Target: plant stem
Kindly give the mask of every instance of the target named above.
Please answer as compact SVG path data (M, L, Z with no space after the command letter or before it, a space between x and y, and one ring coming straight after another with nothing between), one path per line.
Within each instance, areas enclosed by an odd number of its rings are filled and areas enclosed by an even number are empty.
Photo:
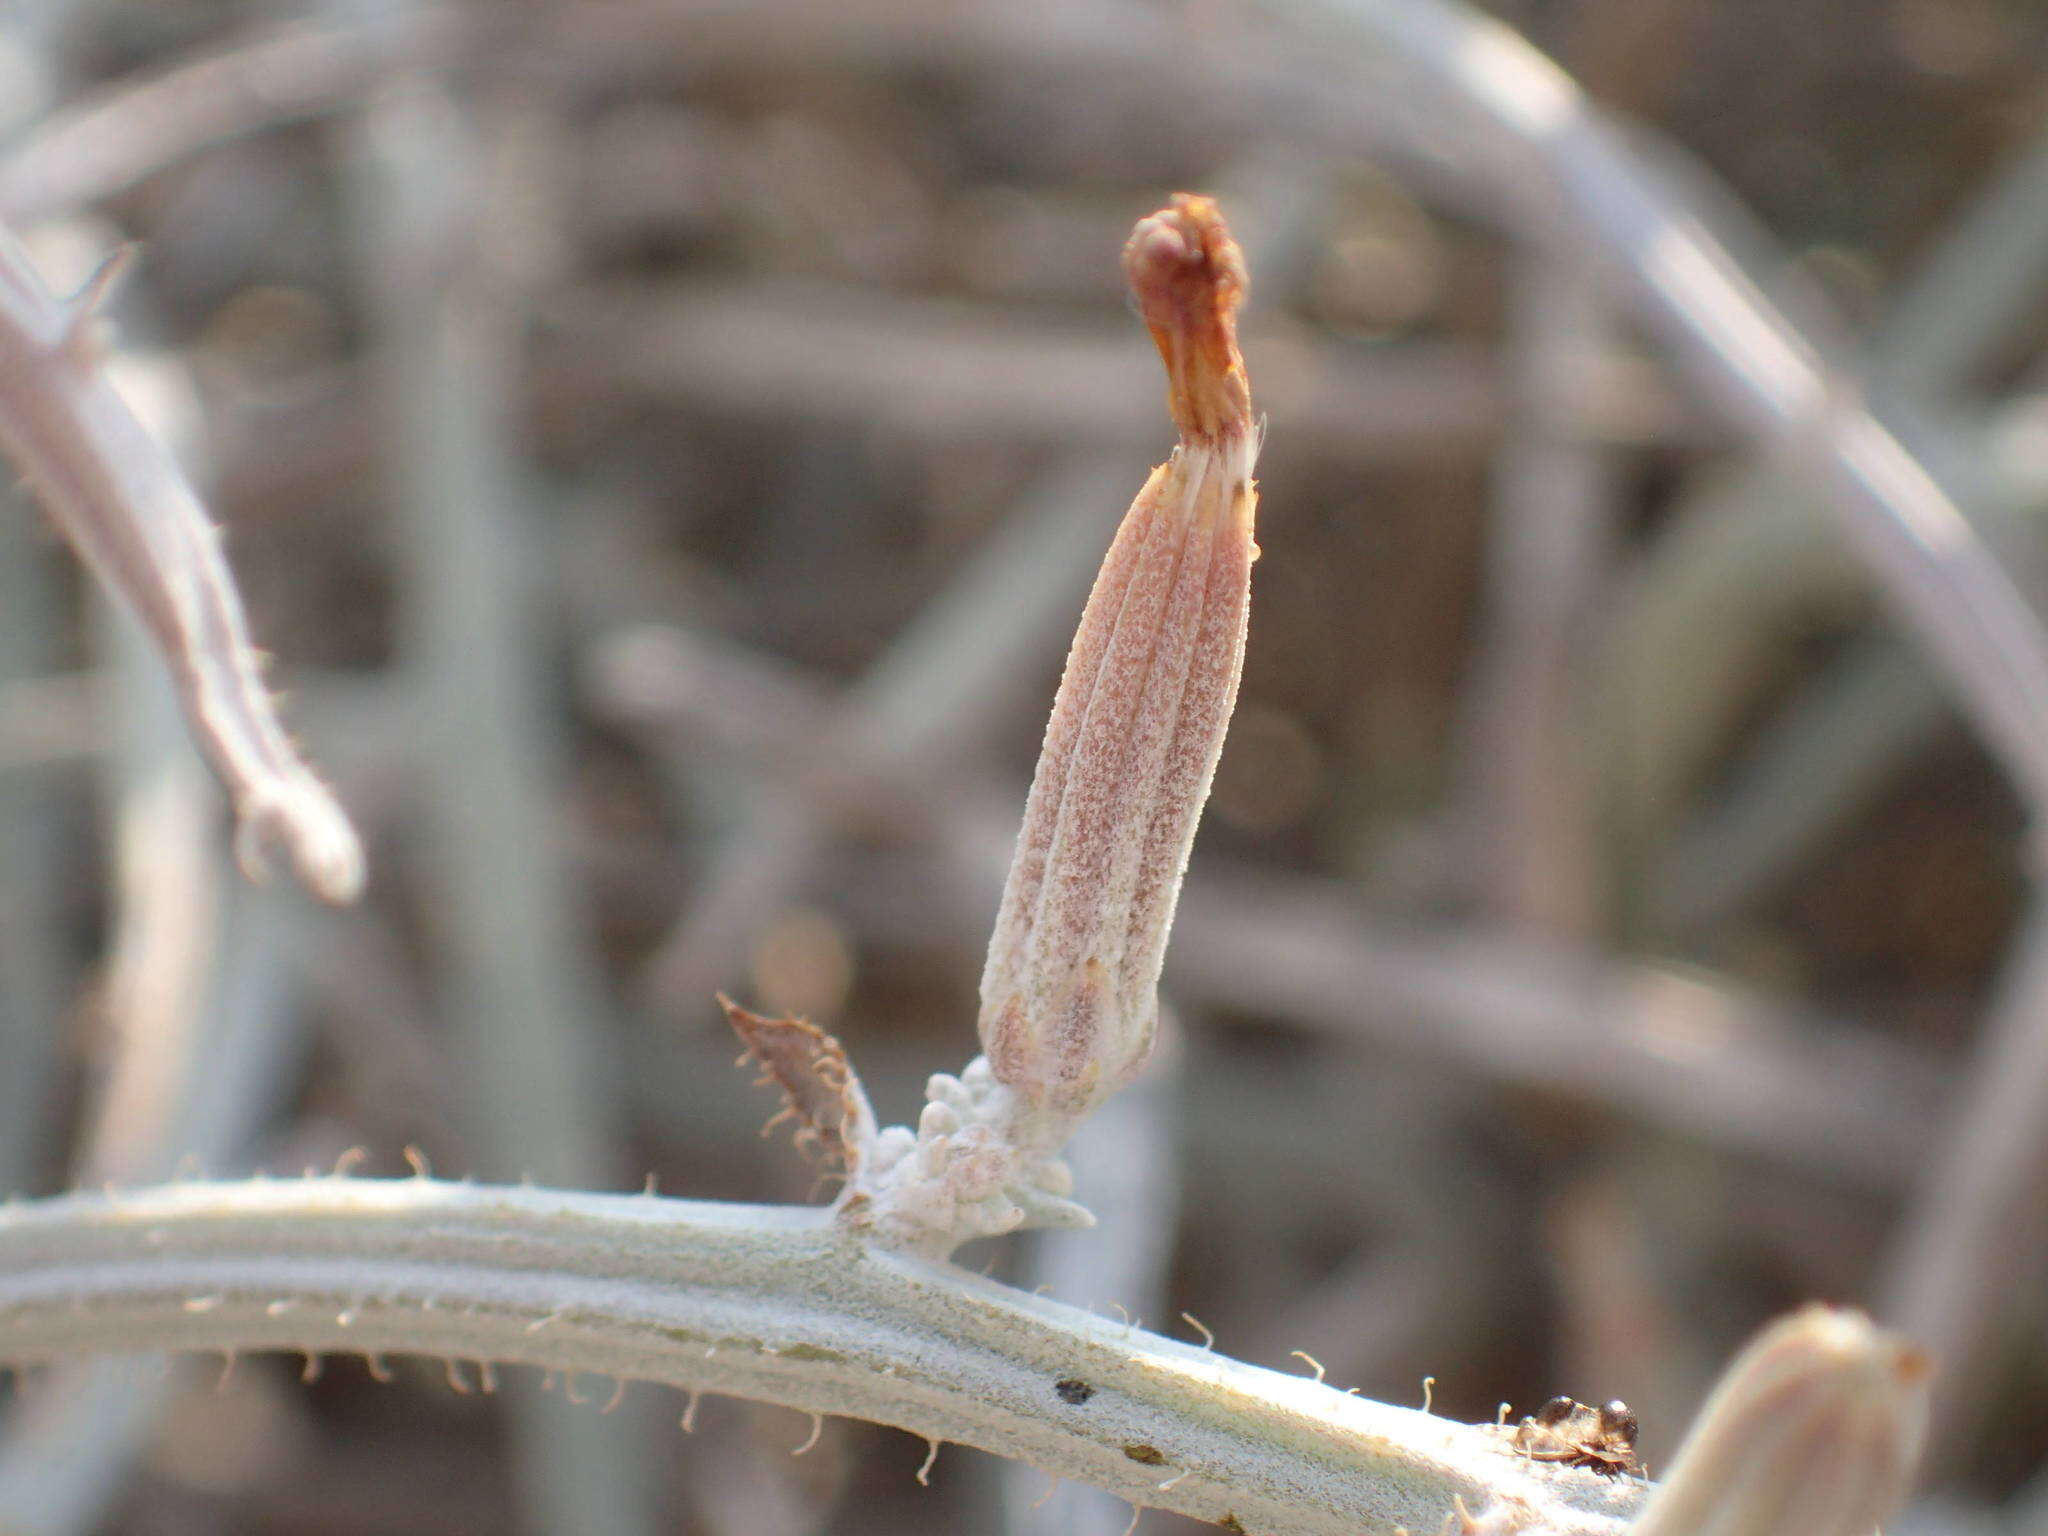
M1459 1498L1474 1511L1510 1500L1557 1536L1615 1536L1638 1507L1643 1484L1522 1460L1497 1435L1236 1362L937 1264L861 1245L820 1211L448 1184L323 1180L194 1184L15 1205L0 1213L0 1362L29 1363L97 1353L188 1350L410 1353L627 1377L882 1422L940 1441L971 1444L1109 1489L1121 1497L1270 1536L1343 1536L1438 1529Z
M234 800L242 865L253 875L262 872L267 845L281 841L304 885L328 901L344 904L359 895L364 873L360 841L338 803L299 756L263 685L240 599L211 522L181 467L117 392L107 373L99 309L123 262L113 257L77 299L55 299L13 233L0 225L0 450L36 490L51 519L101 583L133 612L164 659L194 741Z

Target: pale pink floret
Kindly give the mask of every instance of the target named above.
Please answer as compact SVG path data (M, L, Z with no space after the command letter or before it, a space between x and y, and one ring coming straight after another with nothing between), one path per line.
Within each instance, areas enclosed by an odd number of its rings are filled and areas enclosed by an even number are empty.
M1183 438L1172 459L1153 474L1121 526L1083 614L1057 696L992 942L982 988L981 1038L996 1076L1031 1106L1079 1116L1126 1081L1147 1057L1157 1025L1156 986L1189 846L1222 746L1241 670L1253 545L1255 431L1234 332L1234 309L1243 288L1242 265L1212 205L1203 199L1179 198L1174 207L1140 223L1125 250L1126 267L1169 372L1171 406Z
M1209 201L1179 196L1172 207L1140 223L1125 250L1126 272L1166 366L1180 447L1147 481L1111 544L1077 630L1046 734L983 974L980 1034L984 1052L958 1075L932 1077L918 1126L881 1129L839 1202L840 1219L881 1243L941 1257L971 1238L1031 1227L1089 1225L1058 1152L1080 1118L1134 1074L1148 1056L1157 1026L1157 981L1190 842L1217 763L1241 672L1252 560L1257 438L1233 321L1244 283L1241 258Z

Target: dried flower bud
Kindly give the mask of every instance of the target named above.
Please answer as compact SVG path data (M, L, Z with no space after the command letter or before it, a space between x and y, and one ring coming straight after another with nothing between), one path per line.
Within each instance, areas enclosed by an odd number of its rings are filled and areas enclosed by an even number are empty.
M1812 1305L1766 1329L1731 1365L1710 1397L1668 1475L1634 1528L1634 1536L1869 1536L1901 1501L1924 1434L1930 1364L1925 1354L1896 1336L1879 1331L1862 1314Z
M980 1036L995 1076L1032 1109L1078 1117L1125 1082L1146 1059L1157 1028L1156 987L1186 859L1234 705L1244 646L1256 495L1251 477L1259 442L1235 335L1235 312L1245 284L1241 257L1211 200L1183 195L1136 227L1123 253L1128 278L1166 366L1180 446L1146 483L1119 529L1080 621L1051 717L982 979Z

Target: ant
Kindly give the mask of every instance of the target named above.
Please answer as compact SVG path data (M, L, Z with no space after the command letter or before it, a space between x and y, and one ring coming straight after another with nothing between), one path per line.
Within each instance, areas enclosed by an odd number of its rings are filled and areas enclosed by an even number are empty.
M1551 1398L1534 1416L1524 1418L1513 1434L1514 1449L1529 1459L1581 1467L1612 1477L1641 1471L1634 1448L1639 1426L1636 1414L1618 1399L1595 1408L1561 1395Z

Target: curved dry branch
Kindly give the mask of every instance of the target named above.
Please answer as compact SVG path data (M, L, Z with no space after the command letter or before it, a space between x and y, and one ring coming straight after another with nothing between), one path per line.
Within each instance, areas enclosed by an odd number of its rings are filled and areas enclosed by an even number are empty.
M1265 0L1277 12L1337 23L1362 49L1403 65L1406 89L1431 93L1446 110L1434 129L1486 170L1527 235L1591 257L1626 281L1642 318L1662 335L1678 360L1758 445L1787 460L1834 499L1847 537L1932 660L2037 822L2048 812L2048 636L2021 592L1930 473L1866 406L1854 384L1758 288L1697 217L1623 141L1567 75L1508 27L1459 0Z
M379 18L377 25L296 23L269 29L193 55L157 72L115 82L51 113L0 158L0 215L22 224L66 214L119 193L186 156L266 127L323 116L355 100L396 62L429 63L448 54L463 26L455 12L425 11Z
M353 900L363 880L363 852L348 817L294 749L264 689L240 599L203 506L167 449L149 433L108 379L98 332L98 305L119 263L111 262L79 298L67 304L53 298L11 231L0 225L0 447L27 478L58 527L103 584L130 606L167 664L193 738L231 794L239 824L239 852L245 871L259 873L265 844L282 841L302 882L329 902Z
M1260 1536L1344 1536L1438 1529L1454 1507L1511 1509L1556 1536L1616 1536L1639 1506L1644 1484L1522 1459L1495 1433L1348 1395L1310 1380L1267 1371L987 1281L952 1266L880 1251L853 1240L822 1211L438 1183L325 1180L178 1185L116 1196L69 1196L0 1212L0 1361L22 1364L106 1352L190 1350L412 1353L634 1378L877 1421L939 1441L970 1444L1102 1487L1137 1504L1167 1508Z

